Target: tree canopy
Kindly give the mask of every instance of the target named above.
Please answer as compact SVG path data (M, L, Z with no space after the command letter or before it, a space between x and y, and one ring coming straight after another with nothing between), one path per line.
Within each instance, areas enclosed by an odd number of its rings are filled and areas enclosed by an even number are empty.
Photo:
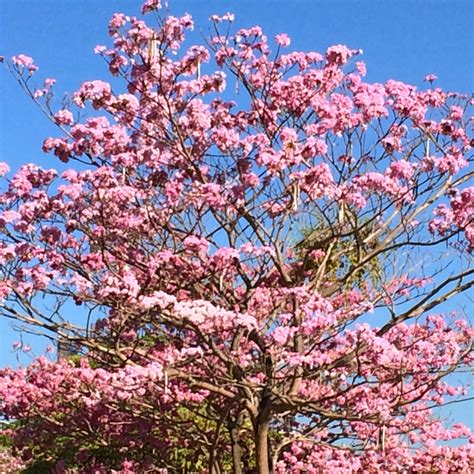
M290 38L282 33L270 41L259 26L239 30L232 14L210 17L210 35L191 47L185 33L193 28L192 16L173 17L157 0L146 0L139 18L116 13L109 23L111 46L97 46L95 52L106 61L112 82L89 81L58 107L52 78L36 89L31 83L39 74L32 57L20 54L5 62L17 81L58 127L58 136L45 139L43 149L68 165L63 173L28 163L12 174L6 163L0 163L3 185L0 196L0 314L78 347L78 355L54 361L42 356L25 368L0 370L0 410L13 421L5 432L11 456L0 454L0 461L12 472L198 472L221 473L471 472L474 463L473 436L464 424L445 425L436 408L462 399L468 392L448 376L471 366L473 329L463 313L443 314L443 305L473 285L474 214L472 98L435 87L435 76L427 76L424 90L395 80L367 83L360 51L337 44L323 53L290 51ZM71 322L71 302L84 323Z

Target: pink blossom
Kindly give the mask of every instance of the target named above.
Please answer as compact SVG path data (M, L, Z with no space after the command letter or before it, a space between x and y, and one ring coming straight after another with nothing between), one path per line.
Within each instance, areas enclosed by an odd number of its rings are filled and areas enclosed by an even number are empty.
M340 45L335 45L328 48L326 54L326 59L330 64L333 63L339 65L343 65L353 56L361 52L356 50L351 50L345 46L338 44Z
M396 161L391 163L389 168L387 171L387 175L393 178L410 179L413 174L415 169L415 165L405 160Z
M0 227L4 226L9 223L11 223L21 218L21 215L16 211L4 211L4 212L0 214Z
M205 253L208 251L209 247L209 243L206 239L196 236L187 236L183 242L184 247L188 250L191 251L195 251L199 253Z
M450 115L451 120L456 121L461 121L463 117L464 113L462 108L458 106L451 106L450 108L450 112L449 117Z
M99 54L101 54L107 50L106 46L102 45L96 45L94 49L94 53Z
M144 14L145 14L155 10L159 10L161 7L161 0L145 0L142 5L141 11L143 15Z
M232 22L235 20L235 15L232 13L229 12L221 16L216 15L212 15L210 18L211 21L218 23L225 21Z
M291 44L291 40L289 36L287 34L283 33L284 34L279 34L275 36L275 41L279 46L283 47L287 47Z
M219 267L223 267L231 263L236 259L239 259L239 253L236 249L228 247L224 247L219 249L213 254L213 259Z
M429 74L425 76L424 81L428 82L432 82L438 79L439 78L435 75L433 74Z
M389 136L382 139L382 143L387 152L392 153L395 151L400 151L401 147L401 142L399 137L393 136Z
M21 54L20 55L14 56L12 58L12 63L19 67L26 68L30 73L34 72L38 70L38 68L34 63L32 58L28 56Z
M356 61L356 66L357 70L361 76L365 76L367 72L366 68L366 64L362 61L358 61L357 63Z
M45 78L44 84L45 88L50 88L56 83L56 79L51 78L47 78L46 80Z
M291 333L291 329L287 327L277 327L272 331L271 335L274 342L279 345L283 345L286 344Z
M107 103L111 98L111 88L110 84L99 80L94 81L90 81L83 83L80 89L76 93L73 99L77 106L84 107L86 101L91 101L94 108L99 108L103 104Z
M0 162L0 177L2 177L6 175L10 170L9 166L4 162Z
M73 117L72 113L68 110L64 109L59 111L55 114L55 119L57 124L64 125L71 125L73 122Z

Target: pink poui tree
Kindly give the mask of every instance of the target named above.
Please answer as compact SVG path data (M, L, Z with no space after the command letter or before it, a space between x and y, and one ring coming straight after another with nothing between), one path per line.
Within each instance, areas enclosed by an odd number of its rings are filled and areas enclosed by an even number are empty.
M453 374L471 366L473 330L462 313L453 313L450 303L473 285L472 253L474 242L473 134L472 99L436 88L430 75L423 90L392 79L383 84L364 82L365 66L357 51L338 44L324 52L291 52L287 34L268 40L259 26L238 30L232 14L211 17L210 36L191 47L184 34L193 28L192 16L173 17L154 0L147 0L139 18L116 13L108 24L112 47L97 46L96 51L106 62L114 83L88 80L62 107L55 107L54 80L48 78L40 88L32 86L38 68L29 56L19 55L5 62L17 80L58 127L58 136L44 140L43 150L67 164L64 173L27 163L14 174L1 162L2 187L0 198L0 314L77 347L77 355L53 362L41 356L25 368L0 370L0 411L12 421L2 433L11 447L4 466L27 466L31 472L62 472L355 473L470 473L474 462L474 436L464 424L447 424L439 407L464 400L468 391Z

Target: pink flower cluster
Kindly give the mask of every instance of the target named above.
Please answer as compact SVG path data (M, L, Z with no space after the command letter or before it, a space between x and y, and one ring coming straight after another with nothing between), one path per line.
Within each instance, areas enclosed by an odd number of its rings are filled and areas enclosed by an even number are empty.
M449 207L442 203L435 211L435 218L431 220L429 228L432 233L438 233L443 236L447 235L448 233L459 229L463 231L470 251L474 250L474 187L469 187L462 190L455 192L453 197L451 198Z

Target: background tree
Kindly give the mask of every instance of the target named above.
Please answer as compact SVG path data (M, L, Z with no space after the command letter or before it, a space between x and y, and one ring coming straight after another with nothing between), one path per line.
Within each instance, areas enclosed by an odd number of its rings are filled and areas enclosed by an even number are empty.
M337 44L324 53L284 52L291 40L284 34L276 36L272 49L260 27L233 30L233 14L211 18L212 33L202 46L186 46L185 31L193 28L192 17L166 15L156 0L146 1L141 12L153 18L150 26L140 19L116 13L108 24L113 47L98 46L95 51L107 61L114 85L98 80L86 82L60 110L53 109L52 79L39 88L30 86L37 67L28 55L14 56L8 66L22 86L60 128L60 137L45 139L43 150L74 166L61 173L26 164L7 181L0 199L0 313L82 347L82 357L53 363L42 357L23 370L3 369L0 380L2 411L18 421L9 432L16 454L34 470L126 472L321 472L469 472L473 462L472 435L462 423L446 428L432 410L466 395L465 387L449 385L445 377L472 364L472 329L461 314L439 315L439 306L472 286L471 252L474 245L474 187L470 187L473 139L472 98L434 88L432 76L425 91L391 79L384 84L364 83L365 65L356 59L360 52ZM84 316L84 325L72 324L65 307L72 300ZM454 447L441 442L454 439L467 441ZM8 165L0 164L0 174L8 176Z

